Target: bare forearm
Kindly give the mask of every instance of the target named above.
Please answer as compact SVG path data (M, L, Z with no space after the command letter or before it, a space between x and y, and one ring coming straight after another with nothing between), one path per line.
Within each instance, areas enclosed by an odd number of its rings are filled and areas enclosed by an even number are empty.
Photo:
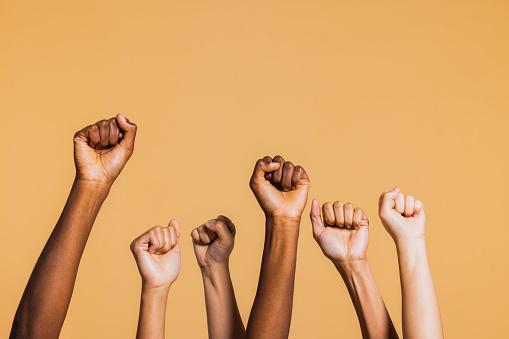
M143 287L142 288L139 319L136 339L165 339L165 327L166 309L169 290L169 287L150 289Z
M342 277L349 292L359 320L363 338L399 338L388 313L371 271L367 260L356 260L335 265Z
M245 334L245 329L238 308L231 279L228 264L202 269L202 273L204 286L207 315L208 329L210 339L237 339L244 338Z
M411 241L401 242L397 244L397 248L400 271L400 275L402 291L403 311L403 334L405 338L443 338L443 332L439 307L435 289L427 258L424 238Z
M81 181L75 181L64 209L35 266L17 310L11 333L11 338L57 338L59 334L66 315L72 294L80 260L94 221L104 200L107 196L110 187Z
M267 222L265 242L258 288L246 331L246 338L268 338L275 339L288 337L292 312L298 233L300 221L275 220L268 218Z

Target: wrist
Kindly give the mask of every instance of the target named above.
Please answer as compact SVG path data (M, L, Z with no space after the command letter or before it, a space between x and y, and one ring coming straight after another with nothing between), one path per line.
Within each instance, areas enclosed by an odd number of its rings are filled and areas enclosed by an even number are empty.
M407 238L401 237L403 238L396 239L394 240L398 253L401 251L405 252L410 251L425 249L425 240L424 235L423 237Z
M369 263L367 258L362 258L364 259L347 260L343 261L333 261L333 263L338 271L339 271L341 275L352 275L363 271L367 269L369 270Z
M142 285L142 295L148 296L151 297L163 297L168 295L171 285L171 283L166 285L156 286L152 286L149 284L143 282Z
M396 247L398 258L398 260L406 262L413 262L418 259L426 256L426 247L424 239L418 238L420 239L415 238L411 239L407 239L396 242Z
M277 231L283 231L287 234L294 234L298 236L299 229L301 220L300 217L287 217L270 215L266 215L266 229L268 232Z
M100 181L90 180L82 178L81 178L77 175L75 178L73 186L82 189L95 193L100 194L108 194L111 188L113 182L109 183Z
M225 262L220 262L212 264L209 264L202 267L200 267L203 278L213 278L221 275L228 274L229 276L229 262L227 261Z
M298 223L300 224L302 214L301 213L297 215L289 215L279 214L271 212L267 212L265 213L266 219L267 221L280 222L294 223Z

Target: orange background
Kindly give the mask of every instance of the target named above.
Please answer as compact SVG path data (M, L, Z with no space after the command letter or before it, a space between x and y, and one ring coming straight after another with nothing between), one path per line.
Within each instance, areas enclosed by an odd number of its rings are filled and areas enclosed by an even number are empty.
M427 212L427 242L429 259L438 294L447 338L500 338L508 333L509 276L507 267L509 230L507 221L509 96L509 1L284 1L0 1L0 95L2 162L0 167L2 244L0 248L0 337L7 337L17 304L33 267L61 211L73 179L72 136L77 129L120 112L139 125L135 154L114 186L99 215L84 255L62 338L127 338L135 336L141 282L129 248L131 240L152 226L177 218L183 227L181 275L170 292L167 319L168 338L206 338L206 319L201 277L192 249L190 229L222 212L236 222L238 234L230 268L241 313L246 323L257 285L264 233L264 217L247 185L253 166L258 157L280 154L307 169L311 179L310 199L350 201L363 208L371 219L368 256L378 284L397 329L401 328L401 300L395 248L376 214L379 193L396 185L424 202ZM291 338L358 338L361 334L354 310L342 280L311 237L308 203L301 226Z

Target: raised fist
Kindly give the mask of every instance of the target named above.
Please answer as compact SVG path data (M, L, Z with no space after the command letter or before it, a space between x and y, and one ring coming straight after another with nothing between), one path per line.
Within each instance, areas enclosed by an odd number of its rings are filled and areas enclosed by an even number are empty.
M77 179L111 185L120 173L133 152L137 126L119 114L114 118L106 120L102 120L75 133L74 138L74 155Z
M234 246L234 240L236 232L235 226L230 219L221 215L216 219L212 219L194 229L191 233L194 249L198 264L202 269L206 268L210 268L216 265L227 265Z
M314 238L323 251L324 255L330 259L335 264L340 264L366 259L366 252L369 240L369 221L362 209L355 207L349 203L344 204L338 201L333 204L327 202L322 206L323 214L323 222L320 212L320 205L317 199L314 199L312 204L311 217Z
M281 156L271 157L267 156L257 161L253 174L250 181L250 186L262 209L268 217L281 218L293 220L300 220L301 216L306 204L310 182L306 171L300 166L295 166L290 162L286 162Z
M379 216L384 226L395 242L403 240L418 239L424 239L425 233L425 222L424 207L422 202L413 198L412 196L405 196L399 192L401 188L397 187L392 190L382 193L379 200Z
M179 244L180 230L177 220L171 220L168 227L163 227L157 226L149 230L133 241L130 247L136 261L142 280L144 287L149 288L169 287L178 277L180 270L180 251Z

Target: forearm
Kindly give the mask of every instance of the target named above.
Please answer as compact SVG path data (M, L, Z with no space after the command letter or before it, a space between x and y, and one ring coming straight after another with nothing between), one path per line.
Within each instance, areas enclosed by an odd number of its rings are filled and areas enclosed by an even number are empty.
M258 288L246 331L246 338L268 338L275 339L288 337L291 319L293 298L296 260L299 227L300 221L275 220L268 218L267 222L265 242Z
M443 338L443 333L441 319L437 297L427 258L425 243L424 239L415 240L397 243L397 248L402 291L403 311L403 334L405 338Z
M363 338L399 338L387 311L381 295L376 284L367 260L356 260L356 261L334 264L341 275L347 287L359 320Z
M230 275L228 264L207 268L203 268L202 273L205 295L208 329L210 339L230 339L244 338L245 334L245 329L238 308Z
M25 290L15 317L11 333L11 338L57 338L65 318L72 294L80 260L94 221L102 204L109 192L109 187L75 180L64 209L35 266Z
M160 288L150 289L142 287L140 310L137 333L136 339L165 339L165 327L166 309L169 290L169 286Z

